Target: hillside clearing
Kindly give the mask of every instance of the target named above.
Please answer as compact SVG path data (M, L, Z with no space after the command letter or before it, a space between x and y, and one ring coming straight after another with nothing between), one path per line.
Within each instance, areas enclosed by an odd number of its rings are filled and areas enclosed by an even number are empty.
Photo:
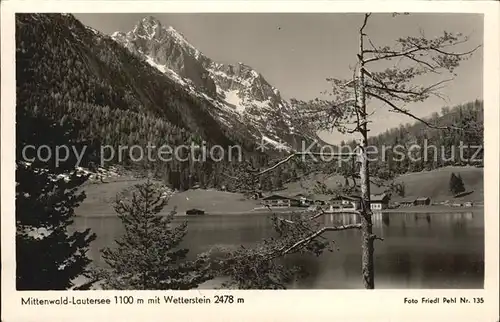
M451 202L483 202L484 194L483 181L483 169L472 167L448 167L430 171L406 174L397 178L395 182L405 182L405 197L416 197L423 196L430 197L433 202L441 202L447 200ZM208 214L226 214L250 212L260 205L259 201L247 199L243 194L213 190L197 189L176 193L171 197L167 206L165 212L175 209L179 215L184 215L186 210L194 208L203 210ZM87 184L84 188L87 198L76 210L77 216L106 216L115 215L113 206L117 193L121 193L125 189L131 189L134 185L144 182L146 179L131 179L101 184ZM329 176L318 174L287 185L286 189L275 192L279 194L293 195L313 190L316 181L321 181L331 188L335 188L345 180L340 176ZM449 181L451 173L460 174L464 182L466 190L475 192L468 195L455 199L449 190ZM371 185L372 193L379 193L384 189ZM395 196L392 201L398 201L401 197Z
M220 214L227 213L236 213L249 212L259 205L258 201L247 199L243 194L212 190L195 189L176 193L169 199L169 202L164 211L166 213L176 208L178 215L184 215L186 210L194 208L204 210L207 214L214 213ZM85 185L84 190L87 196L83 203L75 211L77 216L111 216L115 215L113 204L118 193L132 189L134 185L145 182L145 179L137 179L135 180L128 180L105 183L106 184L89 184Z
M439 202L447 200L461 202L469 201L478 202L482 202L484 197L484 184L483 168L472 167L468 166L464 167L451 166L429 171L425 171L405 174L398 177L395 182L405 184L405 197L418 197L423 196L431 198L432 202ZM344 178L339 175L328 176L324 174L317 174L306 177L300 181L288 184L285 189L276 192L289 195L294 195L305 192L312 192L317 181L323 182L329 188L334 189L344 183ZM452 173L460 174L465 185L466 191L474 191L470 194L456 199L449 190L449 181ZM384 188L371 184L371 193L375 194L383 192ZM402 197L394 196L393 200L396 201Z

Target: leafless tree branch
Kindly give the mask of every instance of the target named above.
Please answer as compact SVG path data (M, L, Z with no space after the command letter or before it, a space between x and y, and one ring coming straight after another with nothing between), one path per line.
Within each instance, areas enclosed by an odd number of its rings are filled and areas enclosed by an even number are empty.
M337 231L353 229L361 229L361 224L347 224L349 225L334 226L330 226L324 227L320 229L314 233L296 242L296 243L289 247L281 250L281 253L284 254L290 253L292 251L297 248L305 245L311 241L324 233L328 231Z
M369 237L373 240L377 240L384 241L384 240L383 238L378 236L374 234L373 234Z
M286 157L278 162L272 166L261 171L257 171L256 175L262 175L267 173L275 169L285 163L289 161L294 157L307 155L312 156L334 157L339 157L354 156L358 154L356 153L331 153L309 152L295 152Z
M366 27L368 19L371 15L371 13L366 13L364 19L363 23L360 29L360 33L363 34L364 28Z
M367 84L366 87L369 88L375 89L377 90L384 91L392 93L397 93L416 96L420 96L428 94L432 94L437 95L438 93L432 91L442 88L438 86L451 81L454 79L450 78L452 79L448 79L440 81L434 84L427 87L418 88L418 92L417 90L406 90L391 88L383 83L383 87ZM399 96L398 97L402 100L404 100L404 98ZM375 78L371 78L374 79L375 81Z
M368 53L377 54L376 57L369 58L365 60L365 64L377 61L390 59L398 57L406 57L412 59L409 55L414 54L420 52L434 51L441 54L446 55L458 57L470 55L471 54L481 47L481 45L476 46L475 48L469 51L461 53L457 53L449 52L443 50L436 46L421 46L414 44L415 47L404 51L392 51L370 50L365 50L364 53ZM462 42L456 42L451 45L456 45ZM385 54L383 55L377 55L379 54Z
M388 100L374 93L368 92L367 90L366 94L371 97L375 98L385 103L390 106L397 112L408 116L422 123L431 128L443 130L449 130L453 129L458 130L463 130L462 128L451 126L438 126L430 123L423 119L418 117L411 113L406 110L400 108Z

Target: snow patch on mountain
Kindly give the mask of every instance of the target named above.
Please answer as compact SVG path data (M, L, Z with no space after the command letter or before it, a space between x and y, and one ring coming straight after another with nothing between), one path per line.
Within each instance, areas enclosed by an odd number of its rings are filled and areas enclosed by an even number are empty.
M291 150L290 146L284 142L280 140L277 141L270 138L266 136L263 136L262 139L262 145L265 146L266 142L271 144L276 149L280 151L285 151L290 152Z
M100 35L100 32L93 28L88 26L86 26L86 29L91 31L96 35Z
M151 56L145 55L146 61L148 63L153 67L154 67L160 71L160 72L165 73L166 73L168 68L164 65L157 64Z
M253 78L249 79L244 78L234 75L229 75L226 73L222 71L210 68L206 69L214 76L222 77L222 78L226 79L231 82L241 84L239 85L250 87L257 76L253 76L256 75L252 73Z
M154 17L146 17L137 23L133 30L125 33L121 32L114 32L110 37L136 55L142 56L147 63L187 90L190 94L208 101L213 107L209 111L221 124L231 129L242 128L252 136L258 138L266 137L277 142L289 140L294 136L302 136L306 133L298 133L292 121L292 108L288 102L281 98L279 90L267 82L262 75L251 67L240 62L233 65L214 62L189 43L185 36L171 26L165 27Z
M145 54L146 62L158 70L163 73L171 79L181 84L182 85L188 86L190 85L188 81L180 76L172 70L165 65L161 65L155 62L153 58ZM194 91L194 88L191 88L192 91Z
M231 90L225 92L225 101L234 106L238 112L242 113L245 109L244 103L242 99L238 96L238 90Z

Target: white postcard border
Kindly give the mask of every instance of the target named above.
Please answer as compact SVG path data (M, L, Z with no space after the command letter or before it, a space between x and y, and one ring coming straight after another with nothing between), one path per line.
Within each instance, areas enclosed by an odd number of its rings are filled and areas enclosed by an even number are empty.
M266 1L174 1L170 2L136 1L9 1L1 3L1 59L2 65L1 82L1 200L2 210L1 225L2 255L2 321L88 321L116 319L122 321L143 320L174 321L278 321L331 320L338 319L342 321L402 321L444 320L463 321L498 321L499 239L499 106L499 5L493 1ZM240 12L366 12L443 12L484 13L484 71L485 137L485 285L484 290L353 290L222 291L198 290L182 292L134 291L15 292L15 244L14 206L15 192L14 181L15 155L15 57L14 12ZM114 296L133 296L137 299L168 295L211 297L215 294L228 294L245 299L245 304L177 305L104 305L72 307L68 306L20 306L20 297L37 296L54 299L63 296L82 298L89 297L106 297L114 300ZM404 297L419 298L424 297L484 297L485 304L455 305L412 305L403 303Z

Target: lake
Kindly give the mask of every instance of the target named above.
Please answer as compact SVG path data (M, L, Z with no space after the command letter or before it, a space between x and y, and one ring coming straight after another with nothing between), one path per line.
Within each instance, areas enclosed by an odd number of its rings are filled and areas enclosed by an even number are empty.
M385 240L375 242L375 288L394 289L416 289L483 288L484 272L484 213L481 209L468 212L446 213L394 213L374 214L374 232ZM363 288L361 277L361 261L360 232L356 230L329 232L323 236L334 239L338 250L331 252L326 252L319 256L298 254L285 258L286 264L303 266L309 275L288 286L294 289L356 289ZM209 250L215 246L226 246L251 245L275 233L269 216L262 214L248 214L246 215L212 215L176 218L175 221L188 220L188 233L182 246L190 249L190 253L194 254ZM76 217L74 226L79 229L90 228L97 234L97 239L93 243L89 255L97 266L105 265L98 251L104 247L113 245L115 238L119 237L123 230L121 223L117 217ZM322 219L326 225L355 223L360 220L354 215L327 214Z

